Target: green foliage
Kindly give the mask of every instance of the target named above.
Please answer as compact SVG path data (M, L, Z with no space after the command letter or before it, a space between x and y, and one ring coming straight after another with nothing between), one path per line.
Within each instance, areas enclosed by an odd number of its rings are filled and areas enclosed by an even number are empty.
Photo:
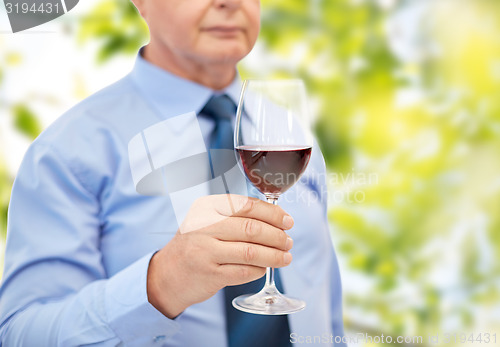
M126 1L104 0L99 3L91 12L81 18L78 28L78 39L81 44L85 43L91 40L99 42L99 47L97 55L97 62L102 63L107 61L114 56L122 54L136 54L138 50L148 39L148 29L146 24L138 14L136 9L131 1Z
M4 164L0 160L0 235L4 240L6 235L7 215L8 207L10 196L10 190L12 183L12 179L8 173Z
M14 118L14 124L16 129L21 133L27 136L32 139L36 138L41 132L42 128L35 114L31 111L27 105L21 103L13 106L12 111Z

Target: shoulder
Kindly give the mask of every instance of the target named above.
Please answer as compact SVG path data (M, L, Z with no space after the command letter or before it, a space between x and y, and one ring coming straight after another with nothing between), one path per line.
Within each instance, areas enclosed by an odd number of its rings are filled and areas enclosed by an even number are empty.
M127 104L140 97L135 88L131 80L129 74L120 80L108 86L83 100L65 112L59 117L46 129L40 135L34 143L42 143L55 144L61 142L75 140L75 136L80 137L84 136L88 132L92 133L104 125L111 128L120 123L116 116L119 114L126 117Z
M88 97L64 113L46 129L37 138L31 145L23 161L27 163L36 162L58 163L68 169L90 192L97 193L102 187L100 177L112 177L117 171L126 155L128 140L137 132L134 126L134 119L144 111L143 101L129 75Z

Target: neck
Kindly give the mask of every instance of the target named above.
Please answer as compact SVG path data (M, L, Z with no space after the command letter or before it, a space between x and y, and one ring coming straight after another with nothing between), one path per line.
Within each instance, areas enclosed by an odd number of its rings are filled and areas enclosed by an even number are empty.
M189 59L180 59L172 54L159 50L156 45L149 44L144 48L143 58L155 65L165 70L182 78L187 79L215 90L221 90L230 85L234 79L236 74L236 65L232 62L228 62L204 64L198 63Z

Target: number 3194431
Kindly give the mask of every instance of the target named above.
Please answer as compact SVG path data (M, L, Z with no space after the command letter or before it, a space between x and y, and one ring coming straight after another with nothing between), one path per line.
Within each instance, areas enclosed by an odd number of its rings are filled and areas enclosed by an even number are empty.
M43 2L38 4L32 3L34 4L23 3L14 3L6 2L5 4L7 13L17 13L17 14L21 13L25 14L30 13L44 13L48 14L53 13L63 13L64 11L61 6L57 3L53 4L49 2L45 3Z

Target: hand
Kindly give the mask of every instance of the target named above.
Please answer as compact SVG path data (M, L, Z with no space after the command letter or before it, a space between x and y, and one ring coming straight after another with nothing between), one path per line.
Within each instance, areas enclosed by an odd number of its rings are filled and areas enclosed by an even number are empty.
M153 256L149 265L147 280L148 301L167 317L174 318L191 305L208 299L225 286L236 285L252 281L263 276L267 267L279 268L290 264L292 257L288 251L292 248L293 240L283 231L293 227L293 219L279 207L257 199L236 195L213 195L198 199L191 207L179 230L169 243Z

